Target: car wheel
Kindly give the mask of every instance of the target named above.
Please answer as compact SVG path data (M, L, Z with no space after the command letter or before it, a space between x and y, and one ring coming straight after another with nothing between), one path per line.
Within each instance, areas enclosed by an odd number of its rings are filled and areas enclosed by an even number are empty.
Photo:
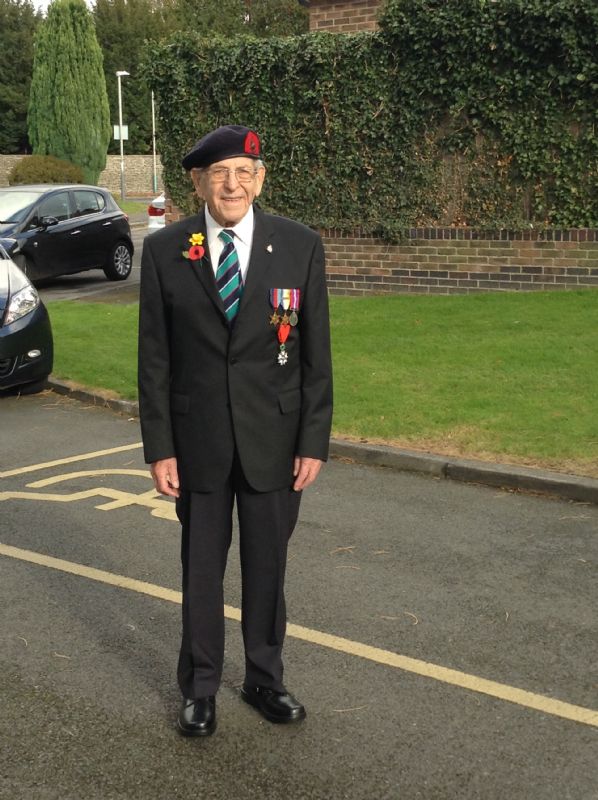
M17 397L20 395L37 394L48 388L48 378L46 377L35 381L31 381L28 383L21 383L17 386L12 386L7 389L0 389L0 397Z
M45 390L48 386L47 377L35 381L20 385L13 390L15 394L25 396L39 393Z
M132 269L132 252L130 246L126 243L122 241L115 245L104 267L104 272L107 278L116 281L128 279Z

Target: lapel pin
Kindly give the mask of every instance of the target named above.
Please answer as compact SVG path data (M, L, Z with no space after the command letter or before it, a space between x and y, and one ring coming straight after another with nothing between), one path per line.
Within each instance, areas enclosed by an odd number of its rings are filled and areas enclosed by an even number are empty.
M267 252L272 253L273 251L272 245L270 244L269 243L266 247Z

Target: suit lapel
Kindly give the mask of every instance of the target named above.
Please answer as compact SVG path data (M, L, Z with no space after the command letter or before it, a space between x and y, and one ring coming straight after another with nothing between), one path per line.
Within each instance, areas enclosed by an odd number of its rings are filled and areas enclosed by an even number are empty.
M216 283L209 250L205 217L205 212L202 210L197 216L189 218L187 228L188 237L193 233L201 232L204 236L204 245L205 253L203 257L196 261L191 261L192 268L206 292L218 311L226 318L222 301Z
M242 315L244 307L248 304L258 285L262 284L272 264L272 244L273 232L268 225L263 214L259 209L254 207L254 228L251 252L246 281L239 309L238 316Z

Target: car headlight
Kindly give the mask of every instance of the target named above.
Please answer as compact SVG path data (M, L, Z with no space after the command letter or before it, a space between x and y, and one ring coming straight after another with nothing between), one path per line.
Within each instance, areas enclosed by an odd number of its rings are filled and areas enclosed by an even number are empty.
M6 325L10 324L32 312L37 308L40 302L39 296L36 290L23 273L15 267L11 265L9 268L9 280L10 294L5 316L4 323Z
M12 295L9 303L5 319L5 324L10 324L30 313L39 305L39 297L37 292L34 287L30 285Z

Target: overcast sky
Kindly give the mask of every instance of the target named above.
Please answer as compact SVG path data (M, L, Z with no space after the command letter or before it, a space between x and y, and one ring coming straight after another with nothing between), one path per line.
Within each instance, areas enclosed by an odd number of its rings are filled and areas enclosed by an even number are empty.
M51 0L32 0L33 4L36 9L40 9L45 12L48 6L51 2ZM91 7L92 3L88 0L86 0L88 7Z

